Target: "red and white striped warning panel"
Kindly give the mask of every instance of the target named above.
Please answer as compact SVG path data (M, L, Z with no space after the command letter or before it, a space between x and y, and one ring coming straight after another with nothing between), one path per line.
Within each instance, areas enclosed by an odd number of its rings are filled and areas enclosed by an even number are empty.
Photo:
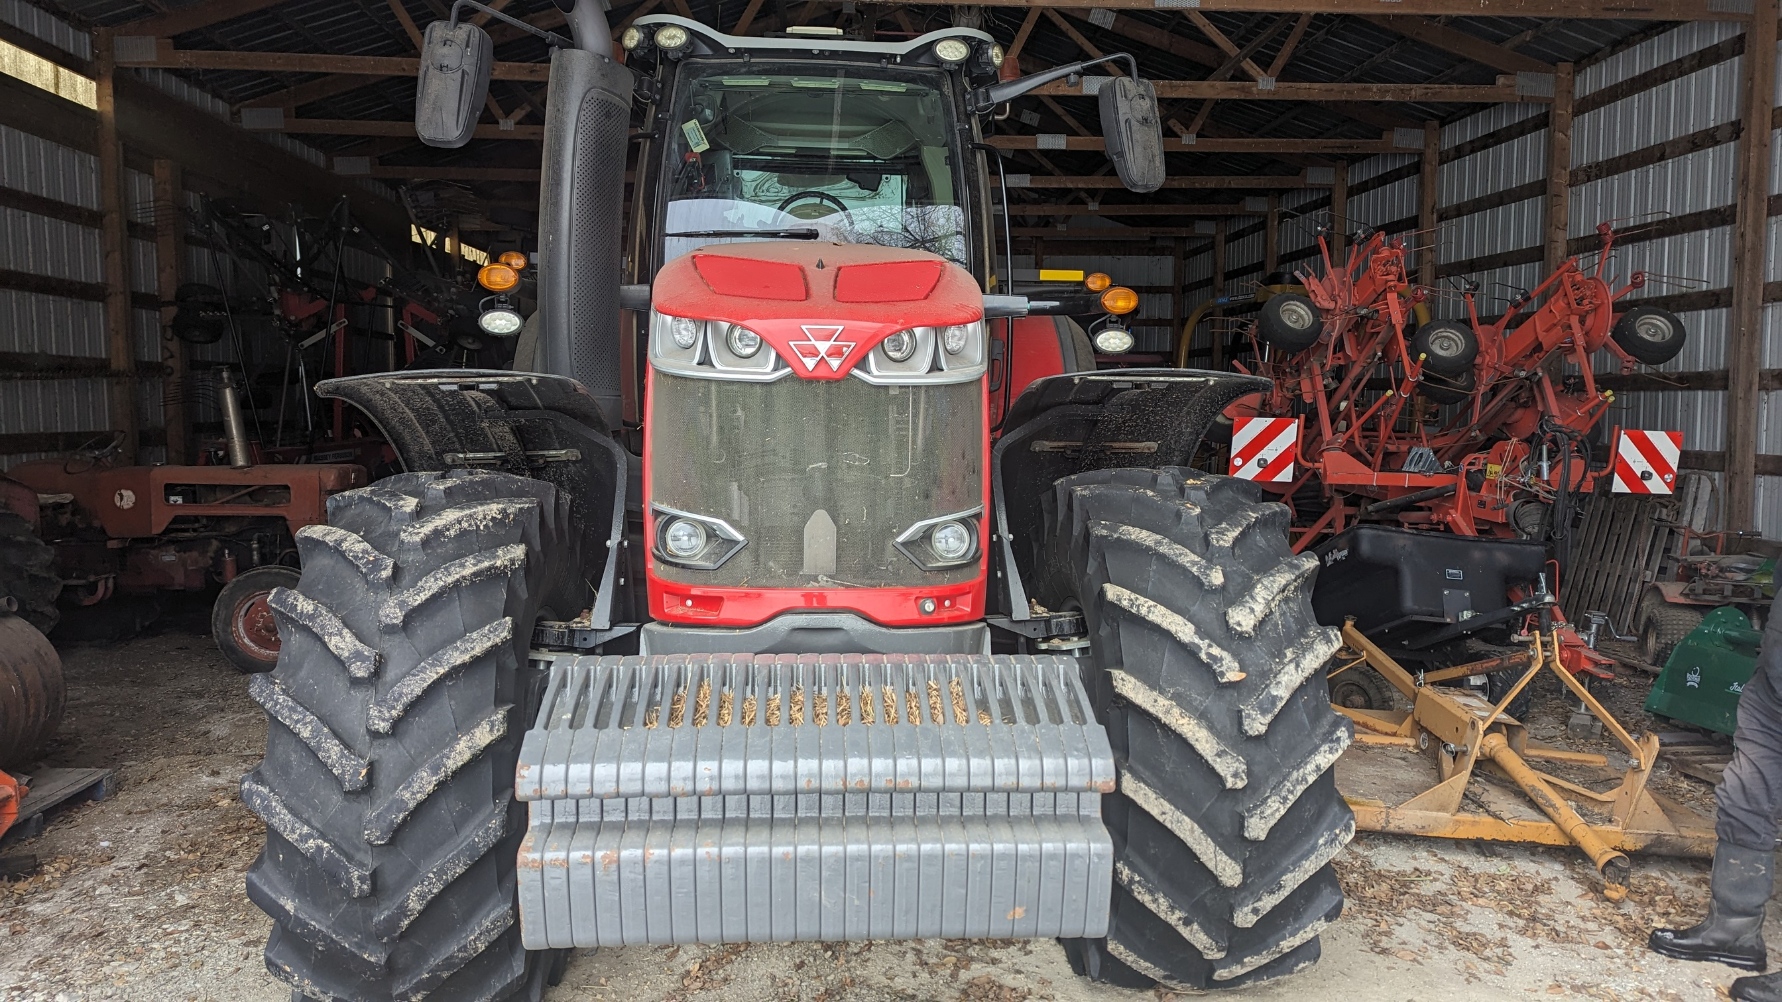
M1678 431L1624 430L1618 436L1613 471L1612 492L1619 493L1654 495L1668 495L1673 493L1682 449L1682 433Z
M1300 432L1300 418L1237 417L1234 422L1229 474L1242 479L1264 482L1286 482L1292 480Z

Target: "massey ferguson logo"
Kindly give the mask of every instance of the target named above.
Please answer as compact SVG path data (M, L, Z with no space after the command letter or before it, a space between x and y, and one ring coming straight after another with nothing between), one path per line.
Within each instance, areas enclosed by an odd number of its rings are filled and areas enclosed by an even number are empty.
M832 371L839 371L843 362L858 343L838 340L844 328L840 326L800 325L808 340L792 340L789 345L808 371L814 372L819 362L826 362Z

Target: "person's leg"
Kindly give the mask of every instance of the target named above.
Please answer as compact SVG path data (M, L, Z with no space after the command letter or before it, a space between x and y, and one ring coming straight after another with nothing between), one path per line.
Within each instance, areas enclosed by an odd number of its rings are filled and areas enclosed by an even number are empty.
M1732 759L1717 790L1717 836L1708 917L1689 929L1657 929L1648 940L1653 951L1680 959L1710 961L1762 972L1767 960L1762 932L1765 908L1774 883L1774 849L1778 829L1777 810L1782 804L1782 698L1761 668L1741 695ZM1752 1000L1773 998L1767 995L1750 995Z

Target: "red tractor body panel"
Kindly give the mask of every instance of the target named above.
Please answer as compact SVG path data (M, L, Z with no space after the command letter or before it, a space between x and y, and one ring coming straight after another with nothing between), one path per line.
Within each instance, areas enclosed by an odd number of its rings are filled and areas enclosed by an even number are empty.
M785 360L795 380L834 381L852 378L856 366L888 335L911 328L971 324L983 318L983 294L967 271L928 252L863 245L778 241L705 248L665 264L653 284L653 309L660 314L745 325ZM970 580L896 587L765 587L709 586L664 578L657 555L645 550L649 615L660 621L701 626L754 626L788 611L849 611L886 626L935 626L977 621L985 616L989 545L980 545ZM644 539L655 539L656 421L646 421L643 457ZM977 495L985 504L975 519L979 541L988 541L989 436L979 428L937 429L943 434L979 434L982 459ZM653 366L645 376L646 411L662 384ZM976 380L980 416L988 413L984 376ZM812 463L835 461L837 457L812 453ZM797 449L801 443L788 440L776 448Z

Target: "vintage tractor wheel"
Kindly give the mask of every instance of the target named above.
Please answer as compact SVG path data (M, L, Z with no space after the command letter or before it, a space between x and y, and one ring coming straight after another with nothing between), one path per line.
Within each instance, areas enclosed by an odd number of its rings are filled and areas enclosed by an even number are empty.
M1263 341L1273 347L1291 354L1304 350L1316 342L1322 328L1322 321L1317 307L1305 296L1292 293L1271 295L1258 310L1257 329Z
M1479 347L1476 335L1467 327L1451 321L1438 321L1424 325L1416 331L1409 345L1411 359L1423 356L1423 371L1455 379L1470 374Z
M1640 658L1647 664L1663 668L1677 644L1702 623L1705 614L1700 608L1667 601L1654 590L1642 599L1638 616L1637 647Z
M222 654L241 673L258 673L272 671L276 664L280 646L277 626L269 602L273 589L297 587L300 573L293 568L276 565L268 565L250 569L238 575L222 588L211 609L212 634Z
M1330 862L1354 834L1354 819L1333 783L1332 765L1353 738L1350 722L1330 709L1325 663L1339 645L1337 631L1316 624L1308 599L1318 559L1289 552L1285 506L1261 502L1254 486L1231 478L1171 469L1097 471L1059 480L1046 500L1049 517L1040 578L1054 609L1078 602L1085 612L1090 642L1084 680L1114 749L1119 791L1103 799L1104 816L1115 845L1115 877L1109 933L1104 940L1067 940L1073 966L1093 979L1130 987L1162 986L1185 991L1250 984L1298 972L1319 957L1319 935L1342 911L1343 896Z
M1635 307L1628 310L1617 319L1611 333L1614 340L1624 351L1642 363L1655 365L1670 361L1681 351L1687 338L1686 328L1675 314L1661 308L1651 307Z
M532 624L543 606L577 607L582 599L568 501L547 483L499 473L406 473L329 499L329 525L305 527L296 537L304 568L298 587L271 594L283 646L275 672L252 676L249 691L270 716L265 760L242 783L242 801L268 824L267 845L246 878L249 897L275 921L264 956L270 971L308 997L363 1000L537 999L561 956L524 950L517 921L515 866L527 812L512 795L518 749L541 696L543 674L527 666Z
M0 599L10 596L17 602L19 616L40 632L48 635L60 620L57 599L62 589L62 581L57 571L55 550L40 539L28 521L13 512L0 511Z

